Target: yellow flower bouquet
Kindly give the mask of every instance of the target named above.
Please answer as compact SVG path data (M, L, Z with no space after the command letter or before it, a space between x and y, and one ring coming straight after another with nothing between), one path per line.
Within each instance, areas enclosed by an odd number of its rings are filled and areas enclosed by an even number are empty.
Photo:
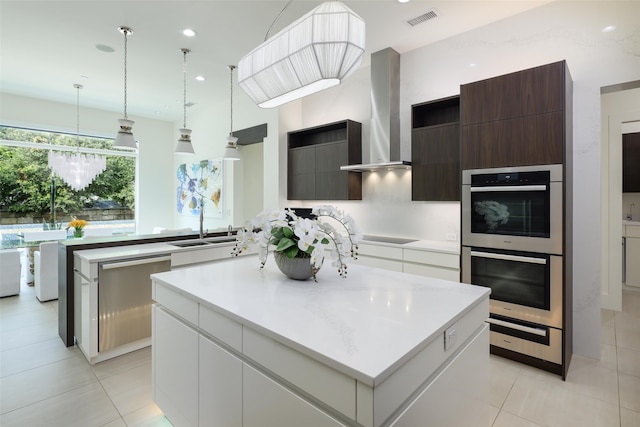
M84 220L74 219L68 223L68 225L66 229L73 228L74 230L73 236L77 238L82 237L83 235L83 228L88 225L88 222Z

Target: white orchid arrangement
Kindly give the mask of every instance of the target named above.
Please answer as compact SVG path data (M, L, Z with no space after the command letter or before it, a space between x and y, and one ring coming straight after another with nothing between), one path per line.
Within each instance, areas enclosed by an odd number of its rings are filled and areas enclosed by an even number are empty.
M347 274L347 267L346 263L350 258L357 259L357 245L362 237L352 217L343 213L333 206L327 205L312 207L313 219L298 217L293 209L263 211L252 220L248 222L244 229L238 231L236 245L231 254L236 256L255 244L259 247L259 259L261 263L261 268L265 266L270 248L285 255L289 258L310 258L314 280L317 272L323 264L326 253L332 257L332 266L337 268L340 276L344 278ZM331 223L340 224L342 230L336 229Z

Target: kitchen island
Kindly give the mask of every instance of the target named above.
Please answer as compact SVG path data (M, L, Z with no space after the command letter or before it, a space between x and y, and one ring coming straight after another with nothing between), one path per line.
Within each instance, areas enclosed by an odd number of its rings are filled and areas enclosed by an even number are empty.
M483 322L489 315L489 289L421 276L352 265L347 278L343 279L325 263L317 282L289 280L278 271L272 258L261 271L256 256L248 256L152 275L153 320L152 325L153 399L175 426L217 425L226 426L434 426L489 425L488 382L489 346L487 325Z

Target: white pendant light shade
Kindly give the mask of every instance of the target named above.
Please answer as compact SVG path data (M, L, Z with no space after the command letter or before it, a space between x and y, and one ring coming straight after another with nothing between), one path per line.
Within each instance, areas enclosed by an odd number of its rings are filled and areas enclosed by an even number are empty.
M193 154L195 153L191 142L190 135L192 131L191 129L182 128L179 131L181 135L176 146L175 153Z
M238 83L255 103L264 108L271 108L338 84L357 69L362 60L365 47L365 21L338 0L323 3L264 42L241 59L238 66Z
M238 138L231 136L227 137L227 145L223 156L224 160L229 160L236 161L241 160L240 154L237 146L237 142Z
M132 149L136 149L137 147L134 137L131 131L134 121L126 119L118 119L120 127L117 133L113 146L119 148Z

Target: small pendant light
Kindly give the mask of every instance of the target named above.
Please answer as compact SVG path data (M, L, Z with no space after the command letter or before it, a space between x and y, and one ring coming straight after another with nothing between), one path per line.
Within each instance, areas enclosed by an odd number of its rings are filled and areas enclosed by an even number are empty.
M229 135L227 138L227 145L223 156L224 160L234 160L232 161L240 160L240 154L237 145L237 140L239 139L233 136L233 71L236 67L233 65L229 65L228 68L230 71L230 130Z
M113 146L117 148L133 149L137 148L136 142L132 133L132 128L134 121L128 119L127 114L127 36L133 33L133 29L123 26L118 27L118 31L124 35L124 119L118 119L120 127L116 136Z
M186 57L190 50L186 48L182 48L181 51L183 54L183 128L179 130L180 136L175 151L176 154L181 153L190 154L194 154L194 150L191 141L191 137L190 137L192 130L187 128L186 121L187 90L187 82L186 78L187 74L187 61Z

